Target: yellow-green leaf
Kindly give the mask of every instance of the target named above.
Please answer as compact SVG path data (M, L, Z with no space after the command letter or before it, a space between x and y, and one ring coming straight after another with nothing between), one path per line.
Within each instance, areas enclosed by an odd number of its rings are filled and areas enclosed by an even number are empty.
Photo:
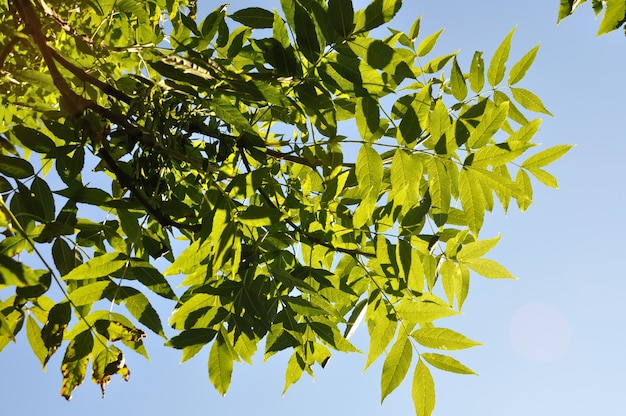
M209 356L208 366L209 378L220 395L225 395L229 387L231 381L233 369L233 357L230 348L221 333L220 333L212 345Z
M396 307L396 311L403 320L413 323L425 323L439 319L455 315L459 313L449 307L437 303L424 301L413 301L406 299L401 301Z
M494 87L503 80L506 69L505 63L508 59L510 50L511 41L516 28L513 28L497 48L491 60L487 73L487 78L490 85Z
M546 114L552 116L552 115L545 107L540 99L533 93L525 89L511 87L510 89L514 99L518 102L521 106L530 111L538 112Z
M574 146L568 145L558 145L546 149L531 156L522 163L521 167L528 169L532 169L541 168L550 164L562 157L566 153Z
M522 57L511 69L508 80L508 85L513 85L519 82L524 76L533 63L539 49L539 45L537 45Z
M412 396L416 413L419 416L431 416L434 409L436 400L435 393L434 381L428 368L420 358L415 368L412 385Z
M451 357L445 355L434 353L424 353L420 356L430 364L435 367L442 370L459 374L476 374L475 372L464 365L455 359Z
M470 68L470 72L468 78L470 84L470 88L477 93L481 92L484 85L484 61L482 57L483 52L476 51L473 56L472 62Z
M28 340L32 350L43 366L46 358L47 353L47 349L45 345L41 336L41 330L33 317L29 315L26 322L26 331Z
M383 365L381 380L381 404L391 392L397 388L404 379L409 370L412 359L412 346L409 338L403 333L401 333L387 355Z
M462 261L467 266L477 273L485 277L490 278L506 278L517 279L512 275L501 265L493 260L481 258L473 258Z
M426 347L443 350L453 350L464 349L480 345L483 345L481 343L474 341L455 331L445 328L425 327L413 331L411 335L417 342Z
M63 277L64 280L87 280L107 276L119 270L127 264L128 260L128 256L122 253L111 252L91 259L87 262L76 267Z
M428 54L432 50L436 43L439 37L443 31L443 29L441 29L436 32L428 36L422 40L418 46L417 51L417 56L422 57Z

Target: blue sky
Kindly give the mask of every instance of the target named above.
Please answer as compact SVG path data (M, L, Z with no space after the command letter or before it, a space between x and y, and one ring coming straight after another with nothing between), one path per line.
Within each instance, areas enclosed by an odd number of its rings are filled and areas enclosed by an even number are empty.
M584 4L576 14L556 27L558 1L533 0L524 2L440 0L405 2L399 17L390 24L393 28L407 30L418 15L422 14L422 37L445 27L436 50L442 54L461 48L460 65L467 69L474 50L482 50L489 57L507 33L516 25L510 63L540 42L539 56L521 86L537 93L556 118L545 118L536 140L547 147L558 144L577 144L572 151L548 170L559 178L559 191L536 186L533 206L524 214L512 210L505 216L498 211L487 218L483 238L502 234L501 242L489 256L504 264L519 281L490 281L474 276L463 314L445 324L486 345L454 354L481 376L461 376L436 372L437 400L436 415L589 415L626 415L626 360L623 354L626 281L624 276L625 194L623 163L626 147L623 127L626 59L626 39L621 31L596 38L597 25L589 4ZM130 384L115 378L102 401L98 386L88 381L77 389L70 404L60 397L60 353L43 373L24 336L0 353L0 414L29 413L110 415L118 412L160 415L172 413L216 414L331 415L354 414L367 415L414 414L407 381L380 406L380 361L362 374L365 356L336 354L324 370L318 369L314 383L306 376L281 398L286 357L277 356L265 364L259 356L254 366L236 365L231 391L223 398L213 390L207 375L207 350L181 366L179 352L162 347L162 341L151 335L147 343L152 362L130 353L127 358L132 374ZM271 8L277 1L260 2L232 0L229 11L252 5ZM353 339L364 351L367 347L364 327ZM202 2L213 9L218 3Z

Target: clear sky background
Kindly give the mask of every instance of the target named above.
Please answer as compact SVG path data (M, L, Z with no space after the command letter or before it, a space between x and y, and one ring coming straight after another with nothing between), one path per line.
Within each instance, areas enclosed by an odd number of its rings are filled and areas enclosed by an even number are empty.
M461 48L460 65L466 71L474 50L482 50L488 58L511 28L517 25L511 51L511 64L536 44L542 43L536 62L520 85L538 94L556 118L546 118L536 139L546 147L558 144L577 144L573 150L548 170L559 178L559 191L536 186L533 206L523 215L512 208L506 217L499 211L486 218L483 239L502 234L501 242L489 256L504 264L520 281L492 281L474 276L463 315L449 319L444 324L486 345L454 354L481 376L463 376L434 371L437 394L436 415L526 416L561 415L626 415L625 301L626 281L624 262L626 176L623 169L626 147L624 130L626 87L626 39L621 31L596 38L598 25L588 4L556 27L558 1L534 0L519 2L496 0L433 0L429 1L406 1L398 17L389 26L407 31L416 17L422 14L422 37L445 27L435 52L442 54ZM130 384L115 376L103 401L98 386L87 380L68 404L59 394L61 351L51 360L44 374L23 333L16 344L9 345L0 355L0 416L21 413L59 415L165 414L238 415L414 415L409 378L380 407L380 361L362 374L365 356L336 354L325 369L317 369L314 382L306 375L281 398L287 356L278 356L264 364L260 355L253 366L236 364L232 386L226 397L220 397L209 382L207 371L208 348L181 366L179 351L162 347L163 341L151 333L147 342L151 362L129 351L126 358L132 373ZM279 2L231 0L230 12L252 5L271 8ZM353 340L363 350L367 349L366 328L362 327ZM217 7L217 2L200 0L206 11ZM358 9L367 2L357 0Z

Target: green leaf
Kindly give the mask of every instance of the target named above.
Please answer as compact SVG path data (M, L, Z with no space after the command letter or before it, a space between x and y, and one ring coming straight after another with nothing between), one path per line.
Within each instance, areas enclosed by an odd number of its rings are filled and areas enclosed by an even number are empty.
M83 382L86 374L87 365L93 348L94 342L93 337L90 331L84 331L76 336L69 344L66 350L61 367L61 372L63 376L61 395L69 401L72 397L72 391Z
M436 32L426 37L425 39L421 41L417 49L417 56L422 57L428 54L434 47L439 37L443 31L443 29L441 29Z
M395 204L399 206L405 204L409 206L415 205L419 200L419 188L423 167L418 158L400 149L395 151L392 161L390 176L392 191L389 196L393 199Z
M497 237L490 239L475 241L465 244L462 247L457 254L456 257L459 261L464 261L469 259L473 259L481 257L491 250L496 246L500 239L500 234Z
M93 282L84 286L79 287L70 293L69 298L74 306L79 306L90 305L104 298L107 291L115 287L115 284L108 280L103 281Z
M35 355L39 360L43 367L46 359L47 352L48 352L41 335L41 330L35 320L31 315L28 315L26 322L26 331L28 340L32 350Z
M122 276L126 279L136 279L150 290L158 295L171 300L177 300L177 297L166 278L151 264L149 262L139 261L131 259L131 266L124 270L124 275Z
M428 174L428 178L429 190L431 198L431 210L436 224L440 226L444 224L447 220L447 216L450 208L451 190L451 183L450 176L444 163L438 158L428 158L426 165L426 170Z
M254 130L251 126L249 120L243 115L241 110L234 105L233 105L232 101L224 96L220 96L212 99L212 109L220 119L236 128L242 132L246 131L255 134Z
M210 241L198 239L191 244L184 250L180 254L176 259L163 273L164 276L180 274L188 274L193 272L199 265L203 263L212 251L213 247Z
M571 15L578 6L587 0L560 0L560 3L558 15L558 19L557 23L560 23L561 20Z
M451 72L450 81L450 85L453 95L457 100L462 101L466 98L468 92L466 83L465 78L458 64L456 56L453 61Z
M5 316L4 313L0 312L0 337L5 337L12 342L16 342L14 331L14 329L11 324ZM0 351L3 349L6 344L0 344Z
M344 38L349 37L353 30L354 26L354 12L352 0L328 0L328 14L330 17L333 27L340 37Z
M358 153L356 161L356 175L358 183L359 194L362 199L354 214L354 226L358 228L364 225L371 217L376 205L382 183L383 173L383 164L381 156L369 145L363 145Z
M297 44L299 49L309 62L315 63L320 58L321 48L317 35L315 24L309 12L302 6L298 3L296 3L294 18L294 30Z
M10 257L0 253L0 289L3 286L14 286L21 287L38 285L39 281L39 274L22 262L19 262Z
M44 344L47 349L47 353L43 363L44 368L50 358L56 351L62 342L65 331L71 319L71 308L69 302L62 302L53 306L48 313L48 319L42 329L41 334Z
M542 183L546 186L556 189L558 188L558 184L557 180L554 176L542 169L538 168L531 168L527 170Z
M22 125L13 126L13 132L20 142L29 149L30 149L39 153L48 153L56 148L54 141L49 137L40 131Z
M414 42L419 36L419 34L421 23L421 16L418 16L418 17L414 22L411 27L408 35L410 39L410 40Z
M470 84L470 88L475 92L479 94L484 86L484 61L482 57L483 52L476 51L473 56L472 62L470 68L470 72L468 78Z
M31 185L31 193L34 199L38 202L41 207L40 217L42 222L50 222L54 220L55 216L55 205L53 195L46 181L38 176L35 176Z
M220 395L224 396L228 390L231 381L233 369L233 358L231 350L221 332L212 345L209 356L208 367L209 376L210 380Z
M294 351L287 363L286 371L285 376L285 383L283 391L283 396L290 386L298 381L301 377L304 371L306 364L302 358L297 351Z
M416 330L411 333L411 335L417 342L426 347L443 350L454 350L470 348L482 344L472 340L459 333L447 328L424 327Z
M393 345L386 357L383 366L381 378L381 403L394 390L399 386L406 376L410 367L412 359L412 346L409 338L404 334L400 334L397 340Z
M354 18L355 24L354 32L368 32L392 20L396 14L400 9L402 4L402 0L374 0L364 9L357 11Z
M0 155L0 173L11 178L22 179L30 177L34 175L34 169L32 165L27 161L21 158L2 155Z
M253 28L272 28L274 19L274 14L268 10L258 7L248 7L250 8L241 9L229 15L230 18L246 26Z
M250 205L237 216L237 220L242 223L249 226L256 227L269 226L278 223L282 217L282 213L275 207Z
M116 298L124 302L125 306L134 318L158 335L165 337L160 317L145 295L138 290L134 288L126 286L120 286L115 289Z
M486 111L480 123L471 133L467 143L472 148L480 148L486 145L491 139L503 126L507 119L509 108L509 102L503 102L493 110Z
M445 355L434 353L423 353L421 356L423 359L433 366L439 369L450 372L460 374L472 374L476 375L476 373L455 359L451 357Z
M365 141L370 142L375 140L380 136L377 134L380 124L380 110L378 101L374 98L368 95L357 101L356 112L356 122L358 130L361 136Z
M434 383L432 376L428 368L420 358L416 366L413 377L412 387L411 391L415 409L417 415L422 416L431 416L434 409L436 401Z
M532 169L541 168L550 164L559 159L573 147L572 145L558 145L546 149L535 154L531 156L522 163L521 167L528 169Z
M545 107L540 99L533 93L525 89L511 87L511 92L514 98L521 106L530 111L539 112L552 116L552 115Z
M521 211L526 211L530 206L532 202L533 192L531 181L529 176L524 169L519 169L516 178L515 182L519 189L529 197L525 199L518 199L517 203Z
M192 329L186 330L168 340L164 345L177 349L182 349L183 351L181 362L187 361L200 351L203 347L214 339L217 333L214 329L206 328L194 328Z
M64 280L87 280L107 276L123 268L128 262L128 257L122 253L111 252L91 259L87 262L80 265L75 268L63 277Z
M511 69L509 75L508 82L509 86L513 85L517 83L522 80L528 70L531 66L534 61L538 51L540 45L537 45L522 57Z
M437 303L425 301L414 301L403 299L396 307L396 311L403 320L413 323L425 323L432 322L439 319L456 315L458 313L449 307Z
M368 330L370 339L367 359L363 371L364 371L382 354L393 339L395 335L398 322L387 318L386 316L381 316L374 320L368 320Z
M597 35L599 36L610 32L620 27L626 21L626 2L619 0L610 0L605 2L606 6L604 16L601 21Z
M477 236L483 224L484 217L484 213L486 209L486 204L484 192L480 180L474 177L472 169L461 169L459 177L459 189L461 204L467 220L468 225L473 234Z
M487 73L487 78L490 85L494 87L500 83L504 77L506 69L505 63L508 59L510 50L511 41L516 28L513 28L498 47L495 52L491 60Z
M479 274L485 277L490 278L504 278L517 279L512 275L501 265L493 260L481 258L472 258L470 259L465 259L462 263L468 266L474 271Z

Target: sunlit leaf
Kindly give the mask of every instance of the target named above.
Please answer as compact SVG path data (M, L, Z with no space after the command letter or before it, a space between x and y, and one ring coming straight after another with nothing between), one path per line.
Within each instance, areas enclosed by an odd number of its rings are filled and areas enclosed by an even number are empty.
M414 371L411 391L415 409L417 415L422 416L430 416L435 408L435 390L433 378L428 368L421 359L419 359Z
M412 346L409 338L404 334L400 334L399 338L393 345L388 353L384 362L381 378L381 404L392 391L396 389L405 378L411 364L412 358Z
M522 80L526 73L533 63L539 49L539 45L537 45L521 58L511 69L509 74L508 83L509 85L513 85L517 83Z
M495 51L490 63L487 73L487 78L490 85L494 87L500 83L504 77L506 69L505 63L508 59L510 50L511 42L515 29L515 28L510 31L502 42Z
M233 369L233 359L231 350L227 344L228 341L220 334L213 343L210 351L208 364L209 378L220 395L225 395L230 385Z
M424 327L416 330L411 333L411 337L412 337L423 346L436 349L445 350L455 350L473 347L481 344L468 338L461 334L452 330L445 328Z
M433 353L424 353L420 356L432 366L442 370L459 374L476 374L475 372L453 358L445 355Z

